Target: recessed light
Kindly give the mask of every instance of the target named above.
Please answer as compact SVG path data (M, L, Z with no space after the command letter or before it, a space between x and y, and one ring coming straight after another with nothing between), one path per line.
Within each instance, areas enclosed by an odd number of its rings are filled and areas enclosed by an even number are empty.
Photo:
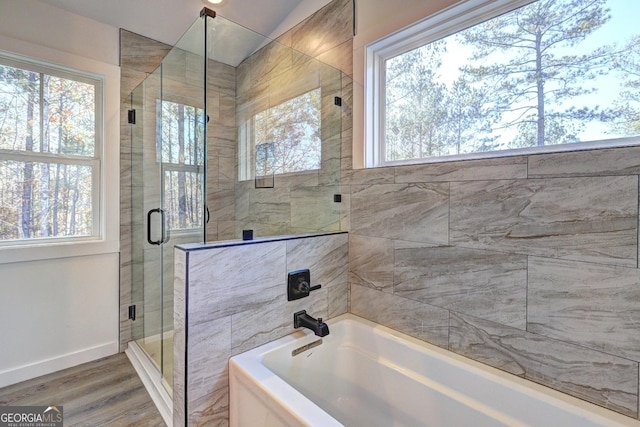
M226 1L224 0L205 0L205 2L207 2L211 4L220 5L224 3Z

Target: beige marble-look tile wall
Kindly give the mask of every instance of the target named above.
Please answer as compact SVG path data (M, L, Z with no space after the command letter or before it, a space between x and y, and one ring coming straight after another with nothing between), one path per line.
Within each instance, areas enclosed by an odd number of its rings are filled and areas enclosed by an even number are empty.
M638 186L640 147L608 149L405 166L350 171L347 175L351 191L350 258L350 311L455 352L626 415L638 419L640 290L640 271L638 267Z
M230 357L293 332L293 313L305 309L313 316L327 319L347 312L348 260L348 234L340 233L321 236L290 238L286 240L239 242L188 250L176 249L175 310L176 316L174 354L175 365L174 394L174 426L228 425L228 361ZM310 269L312 284L321 284L322 288L311 293L309 297L291 302L287 301L287 273L304 268Z

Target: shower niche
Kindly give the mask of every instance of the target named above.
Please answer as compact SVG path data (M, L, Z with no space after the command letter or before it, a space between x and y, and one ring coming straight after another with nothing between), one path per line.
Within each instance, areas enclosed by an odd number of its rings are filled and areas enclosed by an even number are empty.
M173 246L242 239L244 230L253 230L253 239L282 235L311 234L341 231L340 179L341 175L342 100L346 76L339 70L301 52L304 47L290 32L276 41L260 35L205 8L181 39L169 49L161 63L129 96L129 127L131 134L131 181L132 301L135 306L135 320L131 320L133 339L158 369L158 379L170 397L173 384Z

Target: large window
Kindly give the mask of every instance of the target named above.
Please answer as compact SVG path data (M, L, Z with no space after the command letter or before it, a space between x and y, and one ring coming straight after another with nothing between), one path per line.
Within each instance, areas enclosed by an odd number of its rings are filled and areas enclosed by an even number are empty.
M597 140L603 146L630 143L628 138L640 135L640 33L636 23L640 10L640 2L624 0L569 0L507 1L467 0L410 27L372 44L367 49L367 166L373 166L438 159L445 160L485 155L489 152L520 153L532 151L536 147L555 147L547 150L587 147L595 144L574 145Z
M100 204L102 88L101 80L82 74L8 57L0 56L0 245L31 242L37 239L83 239L100 237Z

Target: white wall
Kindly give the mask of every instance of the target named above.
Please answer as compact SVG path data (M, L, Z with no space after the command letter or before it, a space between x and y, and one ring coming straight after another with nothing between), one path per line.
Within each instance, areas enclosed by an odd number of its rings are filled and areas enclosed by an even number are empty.
M458 0L433 0L429 1L419 0L356 0L356 26L357 30L354 42L353 69L354 73L353 128L353 158L354 168L364 168L364 115L365 49L368 44L456 3Z
M62 66L71 67L103 76L105 88L105 145L102 192L106 195L103 206L103 240L83 244L0 249L0 387L118 352L119 246L119 81L118 53L119 34L117 29L32 0L1 0L0 5L0 49Z
M331 2L333 0L302 0L278 26L272 33L268 35L270 39L275 39L301 22Z

